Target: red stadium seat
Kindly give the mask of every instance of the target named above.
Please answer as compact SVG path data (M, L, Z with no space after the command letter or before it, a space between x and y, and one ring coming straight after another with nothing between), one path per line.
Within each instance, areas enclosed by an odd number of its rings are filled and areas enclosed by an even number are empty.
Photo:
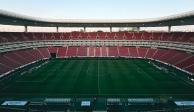
M111 56L115 57L122 56L126 57L130 56L136 58L136 57L147 58L155 59L166 63L171 64L180 68L188 71L193 72L194 70L192 70L194 62L193 54L175 50L170 49L166 49L138 47L113 46L110 47L106 46L98 46L100 47L92 46L77 46L57 47L49 46L51 47L44 46L47 48L39 48L22 50L18 50L10 52L2 53L0 55L0 67L3 68L0 72L1 74L9 71L26 64L42 59L46 59L50 58L50 53L56 53L58 58L86 56L89 57L107 57ZM20 33L0 32L0 43L3 44L15 42L34 41L67 40L101 40L126 41L137 40L144 41L142 40L149 41L159 41L180 42L189 43L189 44L194 42L194 33L180 32L164 33L166 32L107 32L81 32L59 33Z

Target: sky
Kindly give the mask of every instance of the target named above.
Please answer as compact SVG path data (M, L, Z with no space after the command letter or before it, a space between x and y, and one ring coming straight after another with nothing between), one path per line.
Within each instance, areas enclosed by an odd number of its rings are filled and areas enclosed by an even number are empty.
M185 12L194 10L194 0L0 0L0 9L1 9L18 13L27 15L29 16L45 18L58 19L141 19L148 18L161 17Z

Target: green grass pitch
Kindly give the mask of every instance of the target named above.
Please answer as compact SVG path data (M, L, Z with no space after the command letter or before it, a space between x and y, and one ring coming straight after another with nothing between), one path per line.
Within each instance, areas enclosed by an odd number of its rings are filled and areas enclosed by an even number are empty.
M98 59L96 58L92 59L88 59L85 58L81 59L57 59L51 60L40 68L35 70L31 73L27 73L23 75L21 75L13 81L0 89L0 97L3 98L7 97L12 98L17 98L22 97L26 98L41 97L89 97L93 96L112 97L171 97L169 96L180 98L192 98L194 94L194 86L188 83L177 78L172 73L168 73L158 69L151 64L148 60L132 59Z

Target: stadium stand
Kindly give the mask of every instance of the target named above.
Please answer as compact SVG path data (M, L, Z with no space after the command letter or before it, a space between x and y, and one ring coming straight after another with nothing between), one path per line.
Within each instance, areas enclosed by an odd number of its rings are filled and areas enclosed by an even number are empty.
M0 72L1 74L11 71L20 67L36 61L44 58L40 53L44 54L44 53L46 49L45 48L40 50L36 49L30 49L15 51L10 52L1 54L0 57L0 63L2 64L0 64L3 69L0 70Z
M0 53L0 65L2 69L0 71L1 74L6 73L12 70L16 69L20 67L38 60L51 58L50 53L56 53L58 58L73 57L126 57L141 58L145 58L157 60L177 67L188 72L193 73L194 71L194 56L192 53L170 48L151 47L141 46L137 47L128 45L129 46L121 45L114 45L114 43L110 44L103 43L104 40L112 42L113 41L119 42L123 40L130 41L137 41L137 43L142 41L146 41L163 42L163 41L173 43L189 44L194 42L194 33L184 32L178 32L168 33L160 32L162 33L157 32L153 33L145 32L90 32L81 32L59 33L10 33L0 32L0 42L2 46L7 44L14 43L26 42L26 43L31 42L36 42L36 41L48 43L50 45L45 45L33 47L26 49L12 50ZM95 44L91 45L92 41L90 44L74 44L64 47L54 42L63 40L68 41L73 40L77 41L78 40L86 41L101 40L104 45L100 46L96 46ZM50 43L46 41L52 40Z
M161 32L162 33L154 32L150 33L146 32L111 32L113 33L107 32L86 32L88 33L80 32L62 33L17 33L1 32L0 35L0 41L1 43L14 42L24 41L47 40L94 40L98 39L103 40L148 40L152 41L156 40L161 41L180 42L193 43L194 41L193 36L194 38L194 33L192 32L175 32L171 33Z
M194 70L192 69L194 61L194 57L192 54L184 52L172 50L164 49L156 49L146 48L126 47L68 47L68 49L65 47L56 47L53 49L60 49L58 50L54 50L49 52L56 53L59 58L70 57L76 57L74 56L83 57L95 57L93 56L100 57L112 57L110 56L119 57L127 57L128 55L128 51L130 52L130 56L134 57L134 58L138 57L143 58L149 58L157 60L171 64L176 66L182 69L188 70L190 72L194 72ZM37 48L39 49L20 50L1 54L0 60L2 68L4 68L5 69L1 69L1 73L4 73L9 71L10 70L21 66L41 59L48 58L51 56L48 52L50 48ZM170 56L175 53L176 53L174 57L174 58L169 59L164 57L168 57ZM137 49L138 51L140 53L137 53ZM95 55L94 53L95 50ZM66 54L67 51L67 56ZM21 58L24 57L26 58ZM12 63L11 65L9 64Z

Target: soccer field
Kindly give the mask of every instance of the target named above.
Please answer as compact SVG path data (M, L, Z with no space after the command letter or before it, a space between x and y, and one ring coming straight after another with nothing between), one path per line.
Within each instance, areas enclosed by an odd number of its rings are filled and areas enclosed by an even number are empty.
M108 58L102 59L95 58L87 59L86 58L80 59L75 59L58 59L50 60L45 64L41 67L37 69L27 73L20 75L10 83L6 85L0 89L0 97L3 98L25 98L48 97L90 97L94 96L109 97L171 97L169 96L180 98L192 98L194 93L194 86L176 77L183 74L177 72L176 76L170 72L166 72L157 68L147 60L135 59L112 59Z

